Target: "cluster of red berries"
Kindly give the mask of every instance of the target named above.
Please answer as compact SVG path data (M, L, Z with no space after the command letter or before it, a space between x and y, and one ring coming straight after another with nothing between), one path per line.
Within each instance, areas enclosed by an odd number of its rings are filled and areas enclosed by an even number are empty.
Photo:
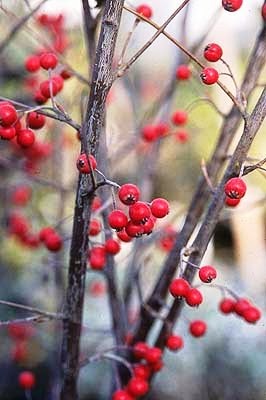
M216 62L222 58L223 52L222 48L217 44L215 43L210 43L205 47L204 52L204 57L207 61L212 62ZM209 67L205 67L202 71L200 75L202 82L208 85L211 85L217 82L219 78L219 74L217 70L215 68Z
M57 233L55 229L49 226L48 227L42 228L39 233L39 238L40 242L42 242L49 251L54 252L61 250L63 243L61 236Z
M162 198L155 198L150 204L140 201L139 202L140 194L140 190L136 185L129 183L121 186L118 192L118 197L123 204L129 207L128 211L129 217L121 210L116 209L111 212L108 217L108 221L111 228L115 229L118 233L118 237L122 240L125 240L125 235L130 238L139 237L145 234L149 234L153 231L155 224L157 218L164 218L169 212L169 205L168 201Z
M140 14L146 18L150 19L153 13L152 9L149 5L145 4L143 4L139 5L136 9L136 12Z
M65 19L63 14L52 15L44 13L37 16L37 23L41 26L47 31L48 31L49 35L52 35L52 43L51 48L55 50L55 51L59 53L63 53L67 48L69 43L66 32L65 27Z
M0 126L0 135L2 139L10 140L16 137L16 141L18 145L22 148L28 148L32 146L35 142L35 134L32 130L37 130L42 128L45 124L46 120L42 114L35 112L29 112L26 116L25 123L27 128L23 128L22 123L22 118L18 118L18 116L15 107L11 103L7 102L0 102L0 119L2 123L2 126Z
M19 363L23 362L27 359L28 355L28 343L29 339L33 336L35 331L33 326L31 324L15 323L11 323L8 327L8 334L11 340L13 345L11 351L11 357L13 361Z
M196 288L191 287L189 283L185 279L181 278L175 278L171 283L169 287L169 290L172 296L176 298L184 298L187 304L192 307L196 307L200 305L202 303L203 299L202 293Z
M153 142L166 136L170 135L170 127L165 123L159 123L157 124L149 124L144 126L141 132L143 139L147 142ZM176 110L171 117L171 123L175 126L181 127L187 123L188 117L187 112L183 110ZM187 130L183 129L179 129L179 130L173 133L173 135L178 142L184 143L188 140L189 136Z
M0 136L2 139L9 140L13 139L17 134L19 129L18 128L18 117L17 112L13 104L7 101L0 101Z
M101 245L93 246L89 251L88 256L88 260L91 268L95 270L102 270L104 267L106 263L106 259L107 255L111 255L113 256L119 253L119 252L121 248L119 241L115 239L112 238L108 238L103 245Z
M25 390L30 390L34 387L36 383L36 379L34 374L32 372L28 371L24 371L20 373L18 377L19 386Z
M51 227L44 228L37 234L32 233L30 224L27 218L21 214L17 212L13 212L8 219L8 225L9 233L14 236L24 245L32 249L40 247L41 241L45 245L47 249L53 252L59 251L62 247L62 239L58 233Z
M64 30L64 20L63 15L52 16L45 14L40 14L37 20L40 25L49 31L49 32L54 38L52 46L48 49L40 49L38 52L27 57L25 61L25 69L31 73L35 73L42 69L48 71L53 71L53 75L47 80L41 81L35 76L25 80L26 86L30 89L34 91L34 98L37 104L45 104L47 100L53 96L56 96L63 88L64 84L64 80L71 78L71 73L62 67L58 67L58 59L56 52L62 53L66 50L68 43L67 37Z
M163 365L162 358L162 352L159 348L155 347L150 347L144 342L139 342L134 345L133 350L133 354L135 358L138 362L133 369L134 375L129 381L125 388L121 390L117 390L112 396L112 400L134 400L139 397L143 396L148 393L149 389L149 383L148 381L152 373L157 372L162 369Z
M219 305L219 309L222 313L227 315L228 314L234 313L239 316L243 318L246 322L255 324L261 317L261 313L260 310L251 303L248 299L244 298L239 298L235 300L231 298L223 298L220 303Z
M224 189L226 196L226 197L225 201L226 205L233 207L237 206L240 202L241 198L243 198L246 192L247 188L245 183L243 179L241 178L236 177L228 180L225 185Z

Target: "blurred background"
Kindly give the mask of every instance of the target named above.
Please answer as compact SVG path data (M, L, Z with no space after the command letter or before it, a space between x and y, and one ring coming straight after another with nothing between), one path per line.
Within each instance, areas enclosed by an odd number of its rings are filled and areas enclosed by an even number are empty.
M129 277L133 254L138 254L137 266L141 266L140 281L144 296L149 293L172 244L172 239L180 229L201 170L201 159L208 160L214 148L223 120L211 104L212 101L223 114L231 108L230 99L217 87L206 87L200 81L198 67L189 63L193 76L187 81L178 81L175 77L176 67L189 61L166 37L160 37L131 68L125 76L114 83L107 100L106 133L110 165L109 178L119 183L132 182L139 185L144 200L149 201L155 197L165 197L171 204L171 213L147 239L122 244L122 250L115 258L121 294ZM38 147L32 152L21 150L12 142L0 140L0 266L1 270L0 299L28 305L49 311L61 310L66 282L76 184L78 173L75 165L80 149L80 143L74 128L48 118L45 127L36 132ZM185 400L266 400L266 332L264 315L256 325L248 324L234 315L223 316L217 308L224 293L216 288L204 286L204 303L198 310L185 308L175 330L184 338L185 346L178 354L166 351L163 368L153 381L153 389L146 399ZM71 78L64 81L64 89L55 99L76 122L81 123L86 107L88 71L90 66L84 38L81 1L67 0L47 0L38 12L25 23L0 54L0 75L1 97L16 100L17 110L23 114L23 105L36 106L33 95L41 80L47 79L45 72L28 73L24 66L26 57L55 46L60 58L60 70L71 70ZM266 239L265 192L266 186L265 173L254 172L245 178L248 188L247 194L236 209L224 209L202 265L211 264L218 269L217 283L230 288L238 295L249 298L264 312L266 281L265 267ZM224 12L220 0L193 1L171 23L166 30L203 61L203 50L209 42L219 43L223 49L223 58L229 63L238 85L242 80L250 53L263 23L260 12L263 0L244 0L242 8L236 13ZM0 400L29 399L17 383L18 372L27 369L35 372L37 383L32 394L32 400L56 400L60 383L59 361L60 357L61 322L47 321L32 324L26 321L13 325L0 322ZM81 357L85 357L113 345L106 284L101 274L88 269ZM107 399L111 383L110 361L101 361L82 368L79 385L82 400ZM37 5L39 1L1 0L0 5L0 22L1 42L24 15ZM39 244L38 233L44 226L53 226L63 238L63 249L55 254ZM129 59L154 33L154 29L141 21L133 33L125 58ZM154 0L148 3L153 9L153 20L160 25L175 9L177 2ZM143 126L162 122L168 127L166 136L154 144L142 139ZM123 44L135 18L124 10L115 57L118 62ZM265 158L265 122L249 153L251 161ZM201 318L208 323L208 332L202 339L192 338L188 332L188 321ZM0 304L0 321L23 319L33 314ZM129 301L129 332L133 331L137 320L139 303L134 292ZM62 19L59 42L57 32L42 24L40 16L45 14ZM185 126L176 128L171 123L171 114L177 110L187 111L188 120ZM226 74L220 78L231 91L235 90L232 80ZM249 105L250 110L261 90L258 86L253 92ZM90 238L92 243L102 243L104 237L100 234ZM149 339L152 343L160 326L159 322ZM102 223L99 209L95 206L95 218ZM19 235L24 228L28 232L27 241ZM133 0L126 5L134 8L141 3ZM265 85L265 68L258 83ZM217 70L225 72L225 66L218 61ZM19 218L15 230L11 222L14 217ZM241 125L234 144L241 134ZM94 8L92 13L97 14L100 9Z

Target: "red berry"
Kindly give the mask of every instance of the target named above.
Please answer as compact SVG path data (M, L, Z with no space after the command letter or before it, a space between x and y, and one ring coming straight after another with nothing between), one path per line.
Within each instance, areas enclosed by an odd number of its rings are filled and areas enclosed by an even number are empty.
M16 135L17 134L16 130L14 126L10 127L4 127L0 126L0 137L5 140L9 140L13 139Z
M128 383L127 388L128 391L131 395L136 396L141 396L145 395L148 391L149 389L149 385L147 381L143 379L137 377L135 378L131 378Z
M142 15L147 18L151 18L152 14L152 10L151 7L145 4L141 4L143 5L139 5L136 9L136 12Z
M89 291L91 295L95 297L102 296L106 291L106 286L104 282L98 281L94 281L90 284L89 289Z
M35 72L39 70L40 68L40 60L39 56L34 55L30 55L25 61L25 69L29 72Z
M176 70L176 78L179 80L188 80L190 78L191 74L191 70L189 66L185 64L181 64L183 65L179 65Z
M225 185L224 190L227 196L233 199L238 199L242 198L245 194L247 189L245 182L240 178L236 177L228 180Z
M168 201L162 198L157 198L153 200L150 206L151 211L153 216L157 218L162 218L166 216L169 212L169 205Z
M101 206L102 205L101 200L100 198L96 196L93 200L91 207L92 211L94 211L98 210Z
M150 218L142 225L143 229L143 233L148 235L152 233L154 226L155 222L153 218Z
M139 237L144 233L144 229L143 225L137 224L136 225L133 221L129 220L125 228L126 233L131 237Z
M235 303L234 308L235 313L239 315L239 316L243 316L244 311L249 308L251 307L251 305L249 301L247 299L243 298L239 298Z
M227 196L225 200L225 204L230 207L235 207L240 203L240 199L231 198Z
M117 240L110 238L106 240L105 245L105 249L107 253L114 255L118 254L121 248L120 244Z
M92 269L99 270L103 269L106 263L105 249L104 246L95 246L90 250L89 257L89 262Z
M97 219L92 219L90 222L89 226L88 233L90 236L97 236L101 231L101 227L102 229L100 221L96 220Z
M222 58L223 52L222 48L217 44L215 43L211 43L207 45L204 50L204 55L205 59L211 62L215 62Z
M204 266L199 269L199 278L200 278L202 282L209 283L214 279L216 278L217 274L217 273L214 267L210 266Z
M207 67L203 69L200 75L202 82L208 85L211 85L217 82L219 78L219 74L217 70L213 68L209 67Z
M21 129L17 135L17 142L21 147L25 148L29 147L33 145L35 141L35 135L33 131L29 129L23 129L22 131Z
M33 388L36 382L35 377L33 373L29 371L24 371L20 373L18 378L19 384L23 389L28 390Z
M261 12L262 17L264 20L265 22L266 20L266 3L264 3L262 7Z
M151 374L151 370L149 366L144 364L138 364L133 368L134 374L134 376L145 380L148 380Z
M225 10L231 12L233 12L237 10L242 6L243 0L222 0L222 5Z
M55 232L54 228L47 226L49 227L45 227L40 230L39 235L39 240L44 242L49 235L52 235L56 233L56 230Z
M134 345L133 349L133 353L135 358L139 360L145 358L146 356L146 354L149 348L147 344L144 342L138 342Z
M51 80L47 80L42 82L40 85L40 93L41 93L43 97L47 99L51 97L51 93L54 97L58 92L58 88L59 89L57 84L52 78Z
M76 162L77 169L78 169L80 173L85 174L87 174L91 173L91 170L95 170L97 167L97 162L93 155L88 155L88 157L85 153L81 153L83 154L80 154Z
M230 314L228 313L234 312L235 302L233 299L229 298L226 298L222 299L219 305L219 308L221 312L225 314Z
M161 370L163 368L164 364L162 360L160 360L155 363L150 364L150 369L151 367L152 372L157 372Z
M140 195L140 191L138 187L136 185L128 183L121 186L118 192L118 195L121 202L126 205L131 205L135 203L139 200Z
M187 120L188 120L188 116L186 111L180 110L176 110L178 111L175 111L171 118L173 124L178 125L182 125L186 124Z
M190 288L192 289L189 289L186 295L185 299L187 304L193 307L199 306L202 302L203 301L203 297L201 293L198 289L194 288Z
M182 143L186 143L188 141L189 137L188 131L187 131L183 129L184 130L180 130L175 133L175 138L178 142Z
M59 75L54 75L52 78L52 80L56 83L58 90L59 93L63 88L64 86L64 79Z
M15 108L13 105L6 102L0 102L0 124L5 127L9 127L15 123L17 119L17 113Z
M109 214L108 219L108 221L111 228L118 230L121 230L126 227L128 220L128 219L124 212L120 210L114 210Z
M54 69L56 66L58 62L57 56L53 53L43 53L40 57L40 63L41 67L47 70L50 69Z
M112 396L112 400L134 400L127 391L123 390L118 390L114 392Z
M177 335L169 335L166 340L166 346L169 350L173 351L177 351L183 348L184 347L184 343L182 337Z
M62 246L62 240L59 234L55 232L55 233L47 235L44 240L44 243L47 249L53 252L57 252L57 251L61 250Z
M25 185L21 185L14 190L11 196L11 200L13 204L20 206L24 206L27 204L31 197L32 191L30 187Z
M120 240L126 243L131 241L133 239L126 233L125 229L120 230L122 231L117 232L117 235Z
M243 312L242 315L245 320L250 323L256 323L261 317L261 313L259 309L255 307L248 307L250 308L246 308Z
M142 135L143 139L147 142L152 142L158 139L158 130L157 130L155 125L147 125L143 127L142 131Z
M30 112L27 116L27 121L29 128L34 129L40 129L44 126L46 121L45 116L36 112Z
M190 285L189 284L185 279L181 278L177 278L172 281L169 287L169 290L172 296L175 297L186 297L186 296L190 289Z
M60 74L63 79L66 80L72 77L72 73L69 71L65 69L63 70L62 70Z
M132 221L137 224L139 223L143 223L151 216L151 212L150 208L146 203L138 201L139 202L137 202L129 207L129 215Z
M156 347L151 347L146 350L145 359L149 364L153 364L156 363L161 360L162 354L162 350L160 348Z
M200 337L204 335L207 329L207 326L205 322L201 320L195 320L190 323L190 325L189 329L191 334L195 337Z
M34 95L34 99L37 104L41 105L46 103L48 99L47 97L43 96L43 95L40 90L37 90Z
M169 126L165 123L162 122L155 125L155 129L157 133L157 136L160 137L165 137L169 132Z

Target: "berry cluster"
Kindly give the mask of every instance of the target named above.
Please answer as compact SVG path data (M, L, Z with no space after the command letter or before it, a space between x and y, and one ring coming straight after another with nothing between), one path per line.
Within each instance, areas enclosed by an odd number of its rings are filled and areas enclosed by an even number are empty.
M261 318L261 314L260 310L251 303L249 299L243 298L239 298L235 300L231 298L223 298L220 303L219 305L219 309L222 313L228 315L226 314L234 313L239 316L243 318L246 322L251 323L255 323Z
M163 366L162 357L162 352L159 348L155 347L150 347L144 342L137 342L133 348L133 353L134 357L138 362L133 369L134 375L129 381L125 388L122 389L115 392L112 397L112 400L133 400L144 395L148 393L149 389L149 383L148 381L152 373L155 373L161 370Z
M38 52L27 57L25 61L25 69L30 73L35 73L41 70L49 71L49 79L43 80L34 75L34 77L28 78L25 83L28 88L34 91L34 99L36 103L41 105L46 103L48 99L57 95L63 88L64 84L64 80L71 78L71 73L61 66L58 66L58 58L56 53L63 53L66 49L68 45L68 40L64 28L64 20L63 15L52 16L45 14L41 14L36 21L53 36L53 42L51 47L46 49L40 49Z
M125 205L129 207L128 210L129 218L123 211L116 209L109 214L108 219L110 227L118 231L118 236L122 241L125 234L130 238L139 237L145 234L150 234L153 230L157 218L164 218L169 212L169 203L164 198L155 198L150 204L140 201L139 202L140 194L140 190L136 185L128 183L121 186L118 193L120 201Z
M163 138L167 136L171 133L170 128L166 123L162 123L145 125L141 131L142 137L144 141L150 143ZM186 110L176 110L171 117L171 123L175 126L182 127L186 124L188 120L188 116ZM189 139L189 135L186 129L182 128L175 132L173 132L173 135L177 141L181 143L185 143Z

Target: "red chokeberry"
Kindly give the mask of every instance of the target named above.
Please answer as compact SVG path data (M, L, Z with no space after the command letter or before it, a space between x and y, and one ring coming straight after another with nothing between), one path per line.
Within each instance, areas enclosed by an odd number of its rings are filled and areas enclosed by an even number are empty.
M191 74L191 70L189 66L185 64L182 64L178 66L176 70L176 78L179 80L188 80L190 78Z
M33 388L36 382L36 381L35 377L33 373L29 371L24 371L20 373L18 379L20 387L21 387L26 390L29 390Z
M136 12L142 15L147 18L151 18L152 14L152 10L150 6L145 4L143 4L139 5L136 9Z
M233 312L234 312L235 303L236 303L233 299L229 298L224 298L220 301L219 306L219 310L224 314L229 314Z
M138 187L136 185L129 183L128 183L121 186L118 192L118 195L121 202L126 205L131 205L135 203L139 200L140 195L140 191Z
M211 43L207 45L204 50L204 55L205 59L211 62L215 62L222 58L223 52L222 48L217 44L215 43Z
M190 289L190 287L189 282L182 278L175 278L171 283L169 287L169 290L172 296L175 297L186 297Z
M30 147L34 144L35 140L35 135L33 131L29 129L21 129L17 135L17 142L21 147L26 148Z
M243 179L242 178L234 177L236 178L232 178L227 181L224 188L225 194L229 197L233 199L240 199L245 195L247 187Z
M151 210L149 206L146 203L138 201L139 202L137 202L129 207L129 215L132 221L137 224L141 223L145 223L146 220L150 218L151 214Z
M108 221L111 228L118 230L121 230L126 227L128 220L128 219L124 212L120 210L114 210L109 214L108 219Z
M204 266L199 269L199 277L202 282L209 283L214 279L217 277L217 273L215 268L211 266Z
M46 70L53 69L55 68L58 62L57 56L53 53L43 53L40 57L40 66L44 69Z
M40 68L40 60L39 56L35 55L32 55L28 57L27 58L25 61L25 68L27 71L32 73L38 71Z
M37 129L41 129L45 124L46 120L44 115L38 113L33 111L34 112L30 112L27 116L27 121L29 128L37 130Z
M169 205L168 201L162 198L157 198L153 200L150 206L151 211L153 216L157 218L162 218L166 216L169 212Z
M181 336L175 335L169 335L166 340L166 346L169 350L173 351L177 351L183 348L184 344L183 338Z
M188 116L186 111L182 110L176 110L172 115L171 119L173 124L176 125L182 125L186 124L187 120L188 120Z
M207 329L207 326L205 322L201 320L195 320L190 323L189 330L192 336L193 335L195 337L200 337L204 335Z
M225 10L231 12L233 12L237 10L242 6L243 0L222 0L222 5Z
M85 153L81 153L76 162L77 169L78 169L80 173L84 174L88 174L92 172L91 171L96 169L97 167L97 162L93 155L88 155L88 157Z
M206 84L207 85L211 85L217 82L219 78L219 74L217 70L213 68L209 67L207 67L203 69L200 75L202 82Z
M203 297L201 293L198 289L194 288L190 288L187 293L185 299L187 304L191 306L191 307L195 307L199 306L202 302L203 301Z

